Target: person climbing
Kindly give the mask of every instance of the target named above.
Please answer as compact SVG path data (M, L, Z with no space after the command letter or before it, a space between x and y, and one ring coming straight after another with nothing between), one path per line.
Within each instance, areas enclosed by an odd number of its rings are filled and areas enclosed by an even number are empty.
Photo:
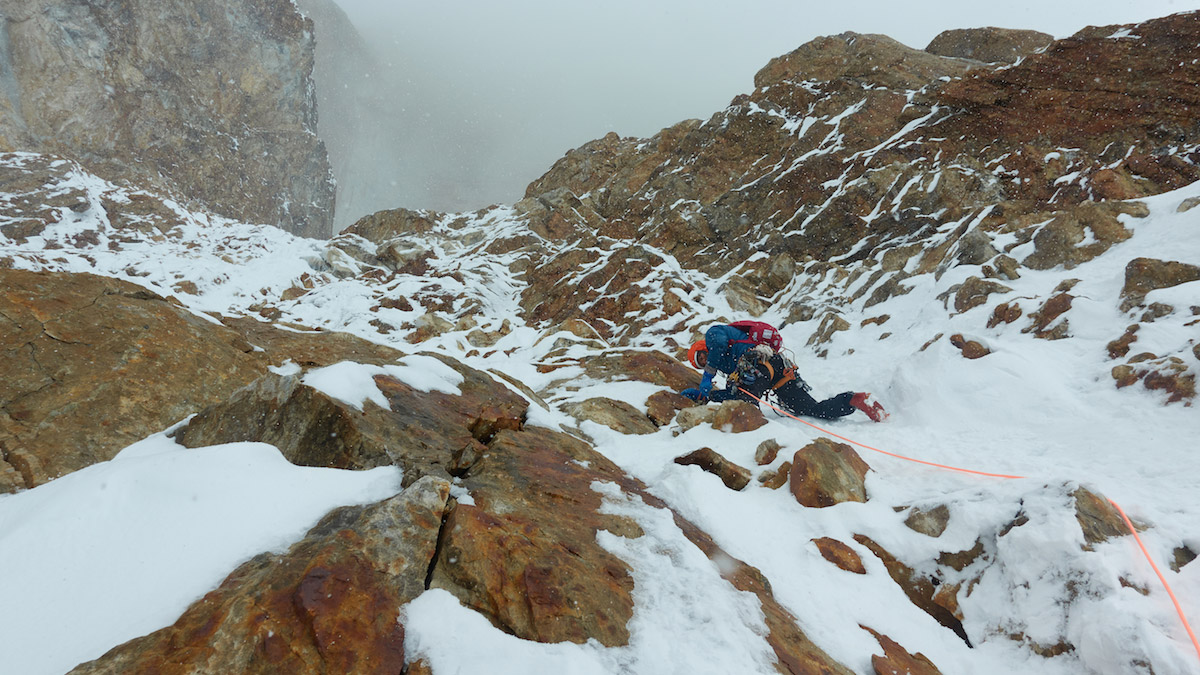
M860 410L875 422L882 422L887 416L886 410L866 392L845 392L819 402L808 393L810 387L797 375L795 366L776 351L783 345L777 336L772 340L765 340L759 331L744 330L736 324L714 326L706 331L704 339L696 342L689 348L688 357L693 366L702 369L704 373L699 387L685 389L681 394L699 402L739 399L757 404L767 393L774 393L783 409L792 414L828 419L836 419ZM724 390L712 391L713 379L718 371L726 374L727 384Z

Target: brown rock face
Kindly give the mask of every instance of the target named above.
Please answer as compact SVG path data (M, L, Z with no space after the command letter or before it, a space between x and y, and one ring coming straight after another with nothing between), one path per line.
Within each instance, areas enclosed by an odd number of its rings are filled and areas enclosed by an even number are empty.
M949 338L950 342L962 352L964 358L971 359L978 359L991 353L989 349L978 341L968 340L961 334L956 334Z
M262 441L277 446L288 460L299 465L356 469L393 465L403 468L405 485L429 474L447 478L464 470L485 448L484 444L500 430L520 427L527 405L524 399L484 374L447 359L446 363L464 376L459 395L419 391L387 375L375 376L375 382L390 403L388 410L367 402L362 412L301 383L297 377L266 376L224 402L204 410L174 434L177 441L189 448L238 441Z
M1011 64L1026 56L1049 46L1053 41L1053 36L1035 31L987 27L985 28L947 30L937 35L924 50L930 53L942 56L968 59L989 63L1002 63Z
M741 433L758 429L768 422L758 406L744 401L724 401L716 409L712 422L713 428L734 433Z
M1153 290L1170 287L1200 279L1200 267L1190 264L1173 261L1165 261L1148 258L1136 258L1128 263L1125 270L1125 282L1121 292L1121 310L1126 311L1140 304L1144 299L1146 294Z
M598 545L595 532L605 529L633 537L641 532L629 521L599 513L602 497L589 487L594 480L613 480L620 472L582 442L562 433L532 427L522 432L502 431L463 479L475 505L459 504L448 514L431 585L448 590L466 605L484 614L499 628L524 639L546 642L571 641L581 643L593 638L610 647L627 643L629 635L626 625L632 613L632 580L624 562Z
M626 434L647 434L654 433L658 427L651 419L629 403L602 397L595 397L567 406L567 411L578 419L592 421Z
M131 283L85 274L41 273L0 268L0 378L5 385L0 393L0 439L7 462L21 462L27 488L114 456L123 447L171 425L209 405L221 401L265 372L265 364L239 334L200 318L175 304Z
M866 502L865 477L869 467L849 445L834 442L827 438L821 437L795 453L789 478L789 484L793 494L802 505L810 507L826 507L847 501Z
M843 542L827 537L812 540L823 557L828 561L836 565L841 569L858 574L866 574L866 570L861 558L855 551Z
M706 447L676 458L674 462L681 465L695 465L707 472L716 475L729 488L736 491L742 490L750 481L751 475L748 469L731 462L715 451Z
M116 647L101 658L79 666L71 673L86 674L161 673L165 675L192 673L341 673L354 674L401 673L404 667L404 631L398 620L399 608L424 591L426 574L433 556L449 490L448 482L426 477L391 499L365 507L346 507L330 513L285 555L261 554L239 567L216 589L191 606L174 625Z
M5 50L0 59L0 69L7 74L5 109L0 109L0 149L53 153L75 159L109 180L128 180L197 200L217 212L247 222L274 224L302 236L327 237L331 234L334 188L324 147L316 135L316 109L311 78L313 63L312 25L288 0L151 0L98 4L84 0L3 0Z
M898 643L887 636L868 628L867 630L876 637L884 651L882 655L873 655L871 661L876 675L941 675L941 671L925 656L921 653L911 654Z

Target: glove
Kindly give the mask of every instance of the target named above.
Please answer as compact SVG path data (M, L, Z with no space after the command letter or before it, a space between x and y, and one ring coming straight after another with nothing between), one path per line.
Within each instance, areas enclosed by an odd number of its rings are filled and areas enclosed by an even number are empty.
M700 392L700 390L694 387L690 387L678 393L700 403L708 400L707 396Z
M702 378L698 391L703 397L707 398L712 389L713 383L713 373L706 370Z

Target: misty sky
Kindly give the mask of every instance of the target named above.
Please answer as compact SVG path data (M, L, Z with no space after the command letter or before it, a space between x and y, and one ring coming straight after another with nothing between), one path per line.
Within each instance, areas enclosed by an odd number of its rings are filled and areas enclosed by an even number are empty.
M335 0L379 54L388 72L374 80L375 86L396 90L387 115L371 122L374 136L370 146L388 154L388 161L339 178L347 192L339 195L339 222L390 206L468 211L494 203L510 204L523 197L525 187L568 150L614 130L623 136L647 137L688 117L705 119L725 107L735 95L751 91L753 75L770 60L814 38L848 31L885 34L913 48L924 48L941 30L988 26L1034 29L1063 38L1086 26L1134 22L1200 7L1200 0L1055 0L972 3L964 0L826 0L821 2L770 0L610 0L587 2L564 0L438 0Z

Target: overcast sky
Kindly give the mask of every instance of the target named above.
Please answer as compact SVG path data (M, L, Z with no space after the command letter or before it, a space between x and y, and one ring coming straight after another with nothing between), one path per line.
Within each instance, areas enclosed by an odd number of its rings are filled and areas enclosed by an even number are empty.
M344 204L345 208L369 211L388 206L460 211L519 200L527 186L568 150L613 130L623 136L647 137L686 118L708 118L738 94L751 91L753 75L770 60L814 38L848 31L885 34L911 47L922 49L942 30L986 26L1033 29L1063 38L1086 26L1134 22L1200 7L1200 0L1064 0L971 2L967 0L792 0L610 0L586 2L567 0L336 0L370 44L382 51L401 100L378 128L401 125L394 135L403 169L390 168L389 193L370 204Z

